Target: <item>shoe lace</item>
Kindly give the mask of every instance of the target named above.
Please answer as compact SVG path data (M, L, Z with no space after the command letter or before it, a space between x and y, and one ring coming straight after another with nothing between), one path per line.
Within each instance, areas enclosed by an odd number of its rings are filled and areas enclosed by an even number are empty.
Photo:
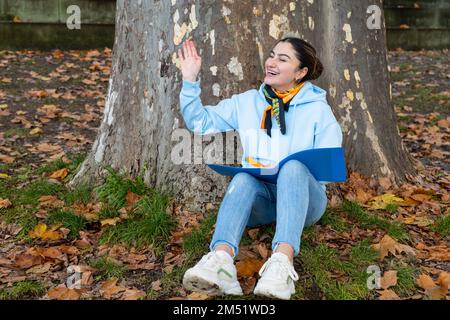
M286 275L292 279L292 280L296 281L300 278L292 265L281 260L272 257L264 263L259 272L260 277L267 270L276 276L286 279Z

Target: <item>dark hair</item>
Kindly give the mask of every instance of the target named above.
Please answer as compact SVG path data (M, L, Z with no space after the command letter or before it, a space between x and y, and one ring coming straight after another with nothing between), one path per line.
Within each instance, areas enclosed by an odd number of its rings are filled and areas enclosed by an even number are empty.
M316 51L312 45L302 39L294 37L285 37L277 42L287 42L291 44L293 48L296 53L296 56L300 62L299 68L308 67L308 73L302 78L301 82L309 80L314 80L319 78L323 71L323 66L316 54Z

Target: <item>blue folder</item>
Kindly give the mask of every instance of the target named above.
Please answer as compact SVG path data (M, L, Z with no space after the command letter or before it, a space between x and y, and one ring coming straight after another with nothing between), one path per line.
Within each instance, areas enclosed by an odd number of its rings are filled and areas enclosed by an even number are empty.
M306 166L317 181L338 182L344 182L347 180L346 175L346 169L344 151L342 147L337 147L335 148L320 148L304 150L290 155L281 160L277 166L270 168L248 168L228 166L213 164L207 164L210 168L222 175L233 176L240 172L246 172L259 179L271 183L276 184L279 169L288 161L294 159L299 161L306 165Z

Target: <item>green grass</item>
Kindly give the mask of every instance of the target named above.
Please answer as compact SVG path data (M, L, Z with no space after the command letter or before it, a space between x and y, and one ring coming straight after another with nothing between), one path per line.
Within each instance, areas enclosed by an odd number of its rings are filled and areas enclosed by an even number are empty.
M399 206L397 204L393 204L391 203L387 205L385 209L386 209L389 213L394 214L397 212Z
M73 190L69 190L66 192L62 194L61 199L65 201L66 205L70 206L76 203L79 203L88 204L92 199L93 188L90 186L86 184L78 184Z
M304 270L309 276L303 281L297 282L297 293L292 297L298 299L307 295L308 290L314 287L318 287L322 293L327 299L344 300L367 299L373 295L367 288L367 277L366 270L369 265L375 263L377 256L372 250L367 240L357 244L352 250L349 261L342 261L339 257L339 253L336 249L330 248L323 244L313 246L308 243L304 243L300 257L295 258L300 260ZM343 279L337 280L332 277L333 272L343 273Z
M18 128L14 127L9 129L4 132L4 136L6 139L15 136L17 136L21 138L24 138L28 136L29 129L27 129L19 127Z
M102 235L100 241L101 244L110 243L121 243L125 245L131 245L139 248L145 245L151 245L156 250L157 254L162 254L166 243L170 235L171 230L176 226L176 222L173 217L166 212L166 210L169 200L169 196L165 194L153 191L151 195L147 195L138 201L136 209L133 214L132 218L114 226L109 226Z
M127 178L125 174L120 174L116 172L110 167L106 167L108 174L105 178L105 182L99 186L94 189L98 198L102 201L106 203L111 207L116 209L120 209L125 205L126 201L126 196L129 191L139 195L144 195L152 191L145 184L142 177L138 177L134 180Z
M372 248L370 239L363 239L365 240L359 242L351 249L350 256L350 261L354 264L359 266L364 265L369 265L372 263L376 262L379 256L379 253L377 252Z
M45 293L45 289L42 284L36 281L23 281L15 283L11 288L4 288L0 289L0 300L19 300L37 298L41 296Z
M120 216L120 214L118 210L110 207L111 206L105 205L103 205L98 214L98 216L100 220L118 217Z
M432 230L440 234L443 238L449 236L450 234L450 214L447 214L444 216L439 217L435 223L432 227Z
M85 158L86 154L82 153L78 154L67 154L67 158L71 161L67 163L60 158L46 164L40 167L36 172L41 175L51 173L64 168L68 169L69 173L64 180L67 181L71 180L75 174L77 169L81 165Z
M413 295L417 291L416 284L416 279L420 274L420 270L414 267L405 265L394 269L397 270L397 285L392 288L399 296L403 297Z
M359 204L344 199L342 207L345 212L352 218L359 222L358 226L361 228L378 228L383 230L387 232L390 236L399 240L404 240L408 239L408 235L406 229L400 223L396 222L371 214L367 213Z
M66 228L70 230L68 237L71 239L75 239L78 235L79 231L86 227L87 221L85 218L78 216L71 212L58 210L59 211L54 211L49 214L46 220L47 224L51 225L60 223Z
M180 288L182 281L183 276L186 271L189 267L189 263L185 263L180 267L174 267L172 271L167 273L165 271L162 275L160 279L161 285L161 290L156 291L151 288L148 289L146 293L146 299L153 300L157 300L166 297L173 296L176 289Z
M89 260L88 264L92 267L99 270L99 274L95 276L96 281L108 279L113 278L121 279L127 271L127 267L119 264L112 261L106 257L101 257L103 258L93 259Z
M5 163L0 163L0 172L6 173L10 168L10 165Z
M203 255L209 252L209 243L211 239L211 232L216 221L217 214L210 212L206 216L199 227L193 230L190 234L186 235L183 239L183 249L188 259L194 260L199 258Z
M336 231L340 232L344 231L348 231L350 228L350 226L347 221L340 216L339 216L338 212L337 212L330 208L327 208L324 214L318 223L322 225L327 225L329 226Z
M46 179L40 178L26 186L22 189L14 189L14 197L10 200L17 205L21 204L28 205L37 206L39 203L39 197L46 195L57 195L60 193L64 192L65 189L62 185L50 182Z

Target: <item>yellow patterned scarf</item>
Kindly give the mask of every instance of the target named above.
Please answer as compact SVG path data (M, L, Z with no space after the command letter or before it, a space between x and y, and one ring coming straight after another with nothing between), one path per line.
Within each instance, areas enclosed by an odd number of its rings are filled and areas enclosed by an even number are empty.
M285 117L284 113L288 112L289 104L292 99L300 90L304 84L303 82L286 91L280 91L272 88L266 84L263 90L266 100L270 105L265 109L261 125L261 129L267 129L267 133L270 137L271 135L272 122L271 118L275 115L278 124L280 128L281 133L285 135L286 131Z

